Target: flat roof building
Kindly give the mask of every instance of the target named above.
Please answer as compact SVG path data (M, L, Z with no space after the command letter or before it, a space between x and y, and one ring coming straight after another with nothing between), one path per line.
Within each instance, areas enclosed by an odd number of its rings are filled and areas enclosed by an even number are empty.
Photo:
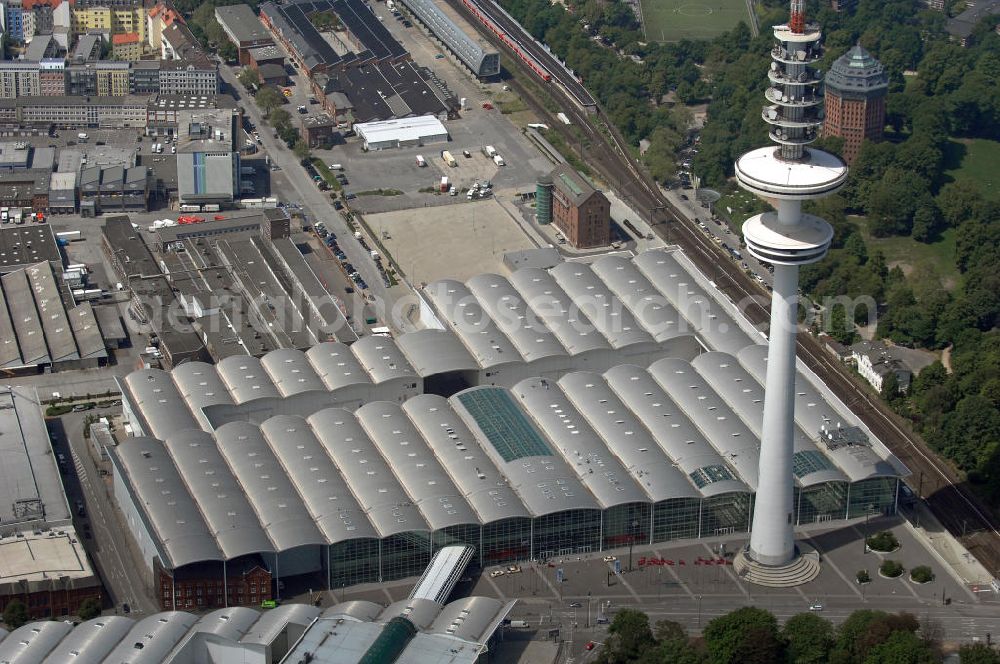
M51 223L32 225L10 225L0 226L0 275L46 261L62 265L62 258Z
M102 249L118 280L131 291L130 316L137 321L150 324L158 340L159 348L168 366L176 366L184 362L207 359L208 355L203 343L186 320L180 320L176 314L176 296L171 286L161 272L158 264L132 224L128 216L108 217L102 229Z
M75 305L62 280L57 280L50 262L45 261L4 274L0 281L0 328L3 332L3 346L0 350L0 367L13 371L38 372L42 367L54 371L62 369L94 368L107 362L107 353L89 303Z
M369 150L377 150L418 146L435 143L447 142L449 138L448 132L440 120L432 116L421 116L417 117L355 124L354 129L361 140L365 148Z
M13 600L18 600L26 607L31 619L43 619L76 614L83 602L89 599L101 601L101 583L93 571L79 537L71 525L65 525L56 530L19 532L0 537L0 611ZM0 654L6 646L0 641Z
M409 54L361 0L295 0L281 4L267 2L261 6L260 20L268 27L279 42L283 44L291 57L310 75L315 72L359 65L368 62L395 62L409 59ZM348 36L347 53L342 55L333 48L311 22L310 16L319 12L330 12L339 19Z
M367 63L358 66L317 74L314 78L314 89L322 96L326 109L339 117L349 115L353 122L358 123L432 115L444 120L458 105L458 101L440 88L433 80L430 71L411 62L393 63ZM339 96L347 97L348 105L338 102Z
M7 385L0 388L0 453L4 461L0 466L0 533L5 535L47 527L55 528L71 525L71 516L43 416L40 402L34 389ZM8 346L10 337L5 336L4 344Z
M244 50L272 44L273 40L272 36L261 23L251 7L247 5L238 4L236 5L221 6L215 8L215 17L229 38L238 49Z

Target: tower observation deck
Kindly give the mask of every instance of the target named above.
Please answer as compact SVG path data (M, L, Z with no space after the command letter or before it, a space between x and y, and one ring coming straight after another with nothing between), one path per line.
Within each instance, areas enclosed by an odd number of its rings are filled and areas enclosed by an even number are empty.
M789 23L773 27L774 43L762 117L768 125L772 146L756 149L737 158L735 169L740 186L770 201L776 209L747 219L742 228L749 253L760 260L775 265L765 386L765 399L759 463L759 483L749 546L737 557L738 568L748 581L766 585L792 585L809 581L820 572L816 558L802 555L793 537L793 442L795 361L799 266L824 259L834 234L830 225L819 217L802 213L801 202L829 195L844 185L848 173L846 163L838 156L808 147L817 137L822 121L822 76L813 66L822 56L820 27L806 18L803 0L792 0Z

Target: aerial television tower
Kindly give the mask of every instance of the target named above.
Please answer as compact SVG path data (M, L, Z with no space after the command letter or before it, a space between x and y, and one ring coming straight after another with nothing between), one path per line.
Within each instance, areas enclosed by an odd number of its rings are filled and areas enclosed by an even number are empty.
M833 235L832 227L823 219L801 212L802 202L829 195L841 187L847 178L847 166L840 157L807 146L815 140L822 121L822 76L813 66L821 56L819 24L806 21L805 0L792 0L789 23L773 27L775 39L762 117L769 126L769 137L774 145L753 150L736 159L735 170L740 186L769 201L776 209L747 219L742 228L748 251L757 259L774 265L774 274L758 482L750 543L737 558L737 565L746 579L764 585L789 585L810 580L818 574L818 564L812 556L803 557L794 540L793 468L793 443L798 275L800 266L821 260L826 254Z

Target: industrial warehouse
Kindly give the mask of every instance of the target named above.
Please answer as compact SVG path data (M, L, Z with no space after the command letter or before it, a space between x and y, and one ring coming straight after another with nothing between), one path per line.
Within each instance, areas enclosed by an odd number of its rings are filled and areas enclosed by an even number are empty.
M592 264L562 263L549 271L529 268L457 282L437 281L424 289L423 329L394 339L368 336L348 346L330 341L304 352L285 348L258 359L237 355L212 365L192 362L171 371L137 371L121 381L125 417L137 436L111 450L115 495L145 560L153 587L232 585L226 595L205 592L207 605L260 601L265 582L306 575L330 588L416 576L441 546L471 545L478 566L603 550L627 545L746 532L751 524L758 473L766 347L728 302L713 299L682 256L652 250L633 259L605 256ZM796 388L794 459L796 525L895 511L902 466L824 386L799 373ZM243 578L252 572L259 595L251 596Z
M477 77L484 78L498 75L500 70L498 53L474 33L470 34L457 25L434 0L401 0L403 5L419 19L447 48L453 52L466 67Z
M244 607L230 607L199 615L177 611L158 613L138 621L121 616L104 616L82 623L52 621L29 623L9 634L0 628L0 661L27 664L47 662L129 662L133 664L220 664L227 662L323 662L327 664L351 664L362 661L419 664L436 661L466 664L481 662L483 654L495 649L502 639L500 627L516 603L476 596L445 603L469 562L471 551L468 547L449 547L439 551L407 597L383 607L370 601L344 601L324 610L306 604L288 604L263 612Z

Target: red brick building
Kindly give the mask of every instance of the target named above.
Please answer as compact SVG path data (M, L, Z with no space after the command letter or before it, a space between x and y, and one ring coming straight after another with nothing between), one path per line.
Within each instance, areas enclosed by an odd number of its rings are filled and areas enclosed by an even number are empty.
M260 606L261 602L272 599L271 573L263 566L263 562L255 555L227 562L223 579L223 564L215 562L194 563L172 571L164 569L157 561L156 572L159 602L161 610L196 610L218 608L228 606ZM225 597L228 592L228 603Z
M69 577L60 577L38 581L15 582L0 584L0 615L10 602L18 600L26 606L32 620L40 620L55 617L76 615L82 603L88 599L95 599L99 604L102 600L102 588L99 581L93 577L82 580Z
M83 601L93 599L100 603L102 599L102 587L100 581L94 574L82 545L71 527L67 526L64 530L48 530L36 533L27 531L0 538L0 547L10 572L0 583L0 615L15 599L25 605L32 621L76 615Z
M844 138L843 157L850 165L857 156L864 141L882 141L884 131L888 78L883 66L860 45L856 45L846 54L837 60L825 77L825 114L822 135Z
M610 244L611 221L609 200L586 179L570 166L564 164L553 171L551 177L553 182L552 201L552 222L563 234L571 245L580 249L601 247Z

